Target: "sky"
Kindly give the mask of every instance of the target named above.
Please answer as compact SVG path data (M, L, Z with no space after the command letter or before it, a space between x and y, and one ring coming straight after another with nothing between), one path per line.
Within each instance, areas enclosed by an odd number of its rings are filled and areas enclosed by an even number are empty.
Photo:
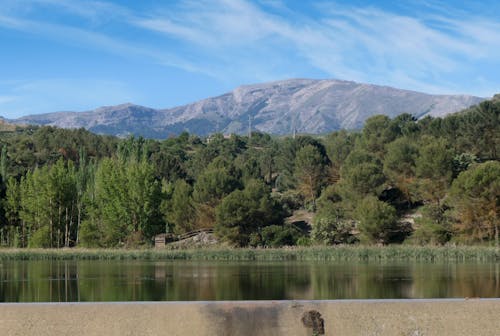
M184 1L120 0L0 0L0 117L13 118L25 115L61 111L81 111L129 102L155 108L167 108L222 94L241 85L294 78L339 79L382 85L436 94L468 94L487 97L500 92L500 0L470 1L435 1L431 0L383 1L356 0L346 1L259 0L188 0Z

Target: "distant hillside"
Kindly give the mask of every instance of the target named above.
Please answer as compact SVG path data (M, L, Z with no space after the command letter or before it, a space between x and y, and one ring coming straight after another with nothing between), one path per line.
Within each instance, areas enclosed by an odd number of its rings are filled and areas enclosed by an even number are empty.
M22 126L10 122L2 117L0 117L0 132L13 132L21 128L22 128Z
M328 132L340 129L354 129L361 128L365 120L373 115L384 114L393 117L404 112L412 114L418 118L428 115L433 116L441 116L461 110L484 100L483 98L464 95L433 95L388 87L337 80L292 79L288 80L238 87L233 91L222 95L175 108L159 110L131 104L103 107L88 112L60 112L28 116L10 121L16 123L50 125L66 128L78 128L82 127L97 133L123 136L131 134L152 138L164 138L172 134L178 134L185 130L198 135L205 135L215 132L246 134L250 120L253 129L272 134L291 134L295 128L297 132L314 134Z

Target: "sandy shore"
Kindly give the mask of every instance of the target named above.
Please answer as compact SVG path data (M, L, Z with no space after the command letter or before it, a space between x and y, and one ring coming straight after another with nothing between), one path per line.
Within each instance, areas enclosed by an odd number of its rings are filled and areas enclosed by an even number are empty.
M500 335L500 299L461 299L457 300L397 300L311 301L238 301L216 302L190 302L76 303L68 303L0 304L0 335L73 335L121 335L279 335L313 335L314 328L320 335L323 330L325 335L378 335L391 336L451 335L456 336L487 335L496 336Z

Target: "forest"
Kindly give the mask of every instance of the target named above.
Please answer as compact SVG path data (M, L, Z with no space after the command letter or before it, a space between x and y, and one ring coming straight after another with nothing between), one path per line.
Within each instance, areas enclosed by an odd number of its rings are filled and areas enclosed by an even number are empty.
M230 246L272 247L302 245L373 244L377 245L396 244L432 245L461 244L500 245L500 96L496 95L493 99L443 118L426 117L418 120L404 113L392 119L383 115L371 116L360 131L340 131L324 135L298 135L294 137L276 137L256 131L247 136L214 134L204 139L186 132L160 141L135 137L121 138L93 134L83 129L72 130L49 127L0 125L0 245L7 247L136 247L152 245L154 236L160 233L181 234L203 228L212 228L219 239Z

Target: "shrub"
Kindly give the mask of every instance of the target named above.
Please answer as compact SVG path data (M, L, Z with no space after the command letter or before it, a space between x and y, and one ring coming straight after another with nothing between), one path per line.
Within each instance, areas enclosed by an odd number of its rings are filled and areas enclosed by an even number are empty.
M102 235L97 225L91 220L86 220L81 223L79 234L79 246L91 248L92 247L102 247L99 243L102 239Z
M428 244L433 245L442 245L449 241L452 235L450 227L449 219L447 215L447 208L441 205L429 204L421 208L421 217L415 219L415 230L410 239L409 238L409 243L424 245Z
M50 231L48 226L45 226L40 228L33 233L29 239L29 244L27 245L31 248L47 248L51 247L51 240Z
M358 241L352 233L354 224L354 221L346 217L345 211L339 204L331 203L329 205L321 208L315 216L311 233L312 239L317 243L329 245L347 243L353 243Z
M297 244L297 240L303 235L300 230L292 225L282 225L284 226L276 225L272 225L262 229L261 234L262 240L261 244L267 247L271 247L292 246Z
M378 200L376 197L370 196L364 198L357 208L356 214L359 220L358 228L362 235L362 239L368 242L385 244L389 243L394 235L399 233L399 226L397 220L397 216L395 208L384 202Z

